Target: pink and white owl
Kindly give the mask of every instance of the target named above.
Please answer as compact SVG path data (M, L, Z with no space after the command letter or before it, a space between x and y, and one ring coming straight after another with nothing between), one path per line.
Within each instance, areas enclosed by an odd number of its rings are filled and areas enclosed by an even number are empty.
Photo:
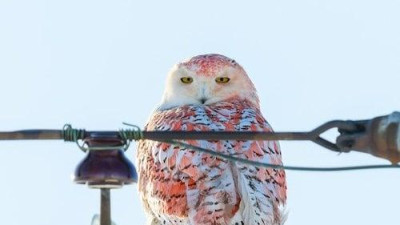
M139 174L139 190L148 219L148 225L274 225L283 224L284 218L282 210L286 200L285 170L258 167L237 162L233 162L189 149L164 143L146 140L139 143L137 155L137 162ZM176 64L168 74L165 91L160 105L151 116L145 130L173 131L261 131L272 132L271 128L260 112L259 101L255 87L242 67L232 59L216 54L196 56L186 61ZM281 165L282 161L279 143L275 141L248 141L226 140L217 141L197 140L183 142L218 152L256 161Z

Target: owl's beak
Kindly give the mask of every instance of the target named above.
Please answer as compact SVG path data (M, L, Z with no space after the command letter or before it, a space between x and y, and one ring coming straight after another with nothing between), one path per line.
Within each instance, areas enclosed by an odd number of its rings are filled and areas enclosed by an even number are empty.
M204 97L203 96L200 100L201 103L204 104L205 104L205 103L208 99Z
M207 86L207 83L203 83L200 89L199 96L199 100L201 104L204 104L210 99L207 97L209 93L209 90Z

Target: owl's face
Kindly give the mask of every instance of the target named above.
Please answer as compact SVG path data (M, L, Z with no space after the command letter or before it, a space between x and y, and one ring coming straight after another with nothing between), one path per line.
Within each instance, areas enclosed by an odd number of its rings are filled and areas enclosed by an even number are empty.
M207 105L222 101L228 101L236 98L242 100L248 100L258 107L259 103L257 94L253 84L242 67L233 60L221 55L213 54L196 56L186 61L177 64L173 67L168 75L165 89L160 109L165 109L187 105Z

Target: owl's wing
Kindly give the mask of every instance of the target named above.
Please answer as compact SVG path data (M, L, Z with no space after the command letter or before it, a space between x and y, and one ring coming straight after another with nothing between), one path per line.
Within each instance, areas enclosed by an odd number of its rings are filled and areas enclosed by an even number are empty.
M238 191L241 197L240 210L244 224L281 224L282 220L281 206L285 205L286 197L286 188L285 171L282 169L274 169L254 166L236 162L235 166L238 182ZM279 143L275 141L252 141L239 142L240 147L235 150L236 153L241 153L237 156L244 158L260 162L278 165L282 165L281 153ZM244 131L256 131L273 132L271 127L262 116L260 112L249 109L244 111L241 115L239 126L237 130Z

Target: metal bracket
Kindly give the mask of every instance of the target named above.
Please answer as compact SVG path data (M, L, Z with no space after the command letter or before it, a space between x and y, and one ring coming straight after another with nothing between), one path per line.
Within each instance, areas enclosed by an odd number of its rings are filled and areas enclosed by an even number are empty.
M400 112L394 112L386 116L377 117L370 120L348 121L353 126L339 128L340 135L336 141L339 148L345 151L354 150L360 152L366 153L389 160L393 164L400 162Z

